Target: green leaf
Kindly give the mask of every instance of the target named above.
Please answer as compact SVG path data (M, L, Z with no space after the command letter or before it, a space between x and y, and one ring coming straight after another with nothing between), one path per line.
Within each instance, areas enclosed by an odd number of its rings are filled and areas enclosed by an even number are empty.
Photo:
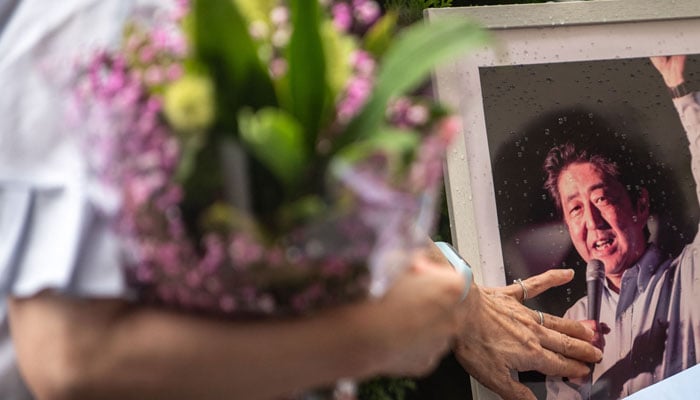
M352 143L342 149L332 160L331 165L331 169L348 165L353 165L366 158L373 155L381 154L386 157L388 164L387 168L390 176L399 176L405 166L410 164L406 161L413 157L421 139L419 132L388 128L384 128L377 133L364 139Z
M289 189L294 187L304 176L304 169L309 161L308 153L305 146L303 128L295 118L283 110L276 108L265 108L254 114L248 109L242 110L239 115L239 123L241 139L243 143L262 164L271 172Z
M275 93L270 79L257 54L257 48L248 32L248 24L231 0L195 0L193 6L194 17L193 24L193 32L196 56L211 74L216 88L218 127L219 131L236 132L236 111L246 106L256 109L276 104Z
M351 122L346 131L335 143L334 151L338 150L349 143L365 136L374 134L382 123L387 105L391 98L406 93L424 81L438 64L448 59L487 42L487 32L474 23L460 20L447 20L437 24L417 23L405 29L385 55L378 75L373 93L358 116Z
M365 49L371 53L375 58L379 59L386 51L390 46L394 34L397 27L397 21L398 17L395 12L387 12L380 20L375 23L365 36Z
M175 174L176 181L181 182L185 182L191 175L195 169L197 156L206 142L206 136L197 134L199 135L191 135L181 140L182 152Z
M351 60L352 53L357 49L357 44L353 37L340 33L330 20L322 22L321 32L326 65L328 87L329 89L328 100L336 99L338 95L345 87L349 78L351 77L353 66Z
M278 0L231 0L238 8L241 14L246 20L249 23L255 21L266 23L269 27L270 21L270 16L271 12L277 4Z
M360 383L358 393L358 398L364 400L404 400L410 392L414 392L417 386L415 381L410 378L400 377L392 377L376 376Z
M326 67L320 30L321 26L321 20L318 0L292 0L291 5L291 16L294 29L290 41L288 49L288 69L290 111L300 122L307 134L306 143L310 150L315 146L317 134L320 128L322 116L326 100L327 89Z
M263 240L267 238L267 234L257 221L254 216L248 214L226 202L217 201L206 208L200 217L199 224L201 230L210 232L215 231L224 234L229 234L232 232L243 232L259 240Z
M290 203L287 203L280 208L278 216L280 226L285 227L291 227L320 215L327 210L327 205L319 195L306 195Z

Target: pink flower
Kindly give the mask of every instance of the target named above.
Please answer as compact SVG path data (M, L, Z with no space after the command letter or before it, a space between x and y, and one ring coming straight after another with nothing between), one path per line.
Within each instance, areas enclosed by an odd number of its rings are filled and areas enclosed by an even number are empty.
M273 78L279 78L283 76L287 71L288 67L286 59L280 58L273 58L270 62L270 67L269 65L270 72Z
M190 9L189 0L175 0L175 7L171 16L173 21L180 21L186 16Z
M349 266L347 264L345 260L340 257L331 257L323 261L321 266L323 274L327 277L341 277L346 274Z
M209 234L204 238L205 254L200 263L200 269L207 273L212 273L224 262L225 256L225 248L221 239L216 234Z
M379 5L375 2L370 0L353 0L353 4L355 8L355 14L357 18L362 24L369 25L375 22L380 16L381 12Z
M375 69L376 62L368 52L360 50L357 50L352 53L351 58L354 69L362 76L370 76L374 73Z
M428 121L429 117L429 111L425 106L421 105L412 105L407 111L406 116L407 120L410 124L415 126L424 124Z
M219 302L219 307L220 307L222 311L227 312L229 313L233 311L237 308L237 304L235 299L231 296L229 295L224 295L220 297Z
M195 289L199 287L200 286L202 282L202 278L200 274L197 270L191 270L186 274L185 281L188 286L193 289Z
M171 41L172 33L165 29L160 27L157 27L151 31L150 36L150 41L153 45L155 49L160 50L168 49L168 45L169 45Z
M178 63L174 63L170 65L169 65L166 70L166 79L169 81L174 81L178 79L183 75L184 71L182 66Z
M261 246L242 233L234 236L231 240L228 250L230 256L234 263L234 267L241 269L245 269L252 264L260 261L263 255L263 250Z
M165 182L164 178L161 174L155 173L154 174L150 174L140 177L134 177L127 186L127 189L129 197L136 205L143 205L150 199L155 190L159 189Z
M287 7L279 6L274 7L270 13L270 18L271 22L275 25L281 25L286 24L289 20L289 11Z
M147 265L141 265L136 269L137 273L136 277L138 281L144 283L148 282L152 282L155 275L151 267Z
M418 155L418 159L411 168L410 177L410 181L416 187L421 188L430 187L439 184L443 173L442 169L443 161L446 149L460 128L459 120L455 117L449 117L438 122L434 128L438 132L426 139L421 145Z
M152 47L148 45L142 47L139 53L139 61L144 64L148 64L152 62L154 59L156 54L156 50Z
M446 144L451 143L457 135L462 129L461 119L457 116L450 116L442 119L439 123L438 127L438 131L439 135Z
M334 25L339 31L344 32L348 31L352 25L353 20L351 7L346 3L335 3L332 8L333 21Z
M152 65L147 67L144 74L144 80L147 85L152 86L158 85L164 81L165 75L162 68L156 65Z
M345 123L358 114L361 109L364 105L370 94L373 87L373 84L371 80L361 77L354 77L350 79L344 95L344 96L338 105L338 118L340 121Z

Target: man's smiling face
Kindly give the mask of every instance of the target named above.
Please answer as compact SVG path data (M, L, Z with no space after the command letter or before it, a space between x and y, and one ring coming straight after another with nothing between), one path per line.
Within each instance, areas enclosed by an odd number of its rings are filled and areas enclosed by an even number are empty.
M628 193L620 182L606 175L592 163L586 162L572 163L564 169L560 175L557 184L558 191L561 199L563 216L573 243L581 257L587 262L593 258L601 260L605 264L606 275L620 275L637 261L645 251L647 245L644 231L649 213L648 193L644 189L634 205Z

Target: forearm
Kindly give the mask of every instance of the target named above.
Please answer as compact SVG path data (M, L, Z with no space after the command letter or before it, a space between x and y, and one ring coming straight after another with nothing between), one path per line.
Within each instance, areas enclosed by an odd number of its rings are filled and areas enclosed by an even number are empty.
M20 365L30 385L40 398L61 398L120 399L137 398L160 399L225 398L266 399L295 390L333 382L337 378L349 376L365 376L374 372L367 355L374 351L371 341L358 333L363 331L356 314L356 307L339 308L315 317L283 321L225 322L147 308L134 308L119 302L77 301L53 295L43 295L32 299L11 301L11 317Z
M447 348L456 331L455 311L464 289L463 278L452 270L436 265L418 253L409 272L401 275L381 299L362 301L351 305L334 307L310 317L229 321L160 310L118 301L76 300L56 294L46 293L27 299L9 299L10 326L21 370L28 384L40 399L122 399L136 398L159 399L267 399L333 382L342 377L363 378L379 374L418 375L428 372Z
M357 333L360 327L352 325L352 313L346 309L313 318L280 322L231 323L223 327L218 322L200 319L194 324L184 316L152 311L141 311L120 324L120 329L112 337L112 356L106 359L116 359L118 363L103 368L100 378L112 379L114 369L123 371L123 380L117 385L132 391L133 372L138 368L138 374L144 377L143 388L136 393L153 392L143 398L218 398L265 399L295 390L331 383L338 378L368 374L369 360L363 358L369 345ZM100 385L99 390L104 389L102 379L95 379ZM144 350L130 352L131 348Z
M687 83L685 77L685 73L686 55L674 55L672 56L661 56L651 57L651 62L661 75L666 85L674 97L673 102L685 130L689 144L689 148L691 155L691 168L696 184L696 192L700 200L700 158L700 93L696 92L688 93Z
M694 177L699 198L700 198L700 185L697 183L700 182L700 93L696 92L673 100L678 113L684 128L685 129L691 155L691 169Z

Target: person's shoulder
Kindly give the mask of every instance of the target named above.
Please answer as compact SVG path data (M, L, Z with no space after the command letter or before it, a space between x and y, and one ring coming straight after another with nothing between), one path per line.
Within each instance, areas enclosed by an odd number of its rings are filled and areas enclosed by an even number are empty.
M579 320L586 316L587 312L587 305L588 301L585 295L583 297L576 301L572 306L568 308L563 317L569 319Z
M700 250L700 235L698 235L693 242L685 246L679 256L672 260L668 268L675 275L685 276L691 274L690 280L697 276L700 276Z

